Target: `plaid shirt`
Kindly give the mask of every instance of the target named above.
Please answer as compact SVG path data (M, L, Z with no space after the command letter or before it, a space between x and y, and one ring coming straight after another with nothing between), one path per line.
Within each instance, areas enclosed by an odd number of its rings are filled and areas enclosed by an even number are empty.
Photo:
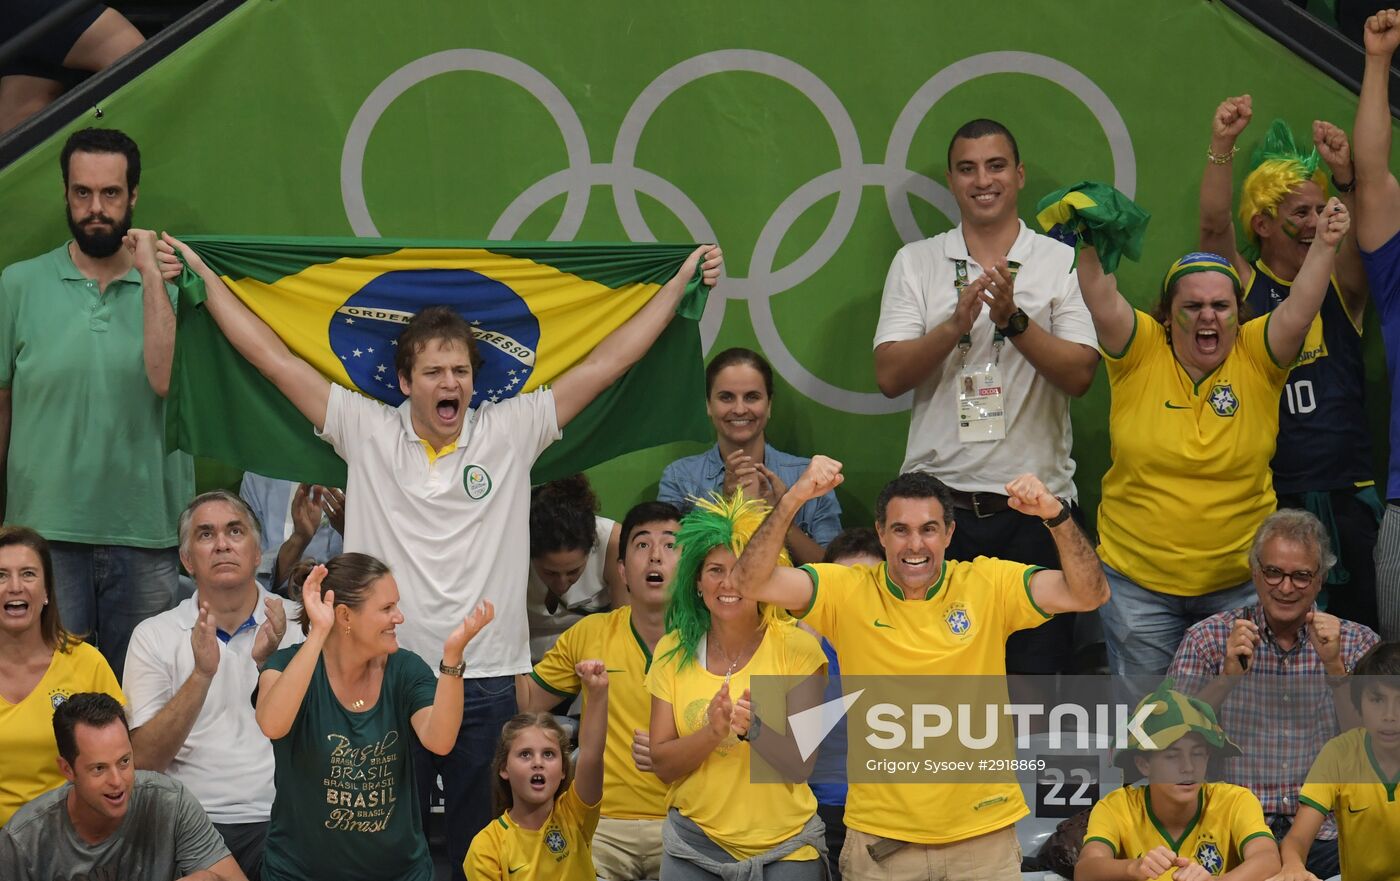
M1188 629L1168 671L1179 690L1194 695L1223 672L1225 647L1235 619L1245 618L1257 624L1263 643L1256 648L1248 670L1219 708L1220 725L1242 751L1242 756L1225 761L1224 774L1226 781L1249 788L1257 796L1266 815L1295 816L1298 793L1312 763L1327 741L1340 734L1338 719L1322 661L1309 641L1307 625L1301 627L1294 647L1286 651L1278 645L1258 604L1214 614ZM1345 620L1340 622L1341 660L1349 673L1362 655L1380 640L1376 633L1364 626ZM1318 836L1329 840L1336 837L1335 821L1329 815Z

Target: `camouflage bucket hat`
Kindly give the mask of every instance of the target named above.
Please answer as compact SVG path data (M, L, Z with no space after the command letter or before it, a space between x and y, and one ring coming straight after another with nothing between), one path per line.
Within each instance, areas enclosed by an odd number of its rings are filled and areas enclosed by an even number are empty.
M1216 758L1241 756L1240 748L1228 738L1218 722L1211 706L1204 701L1184 694L1173 689L1174 681L1167 677L1156 689L1139 703L1137 709L1141 710L1144 706L1155 705L1140 727L1152 744L1145 744L1133 731L1128 746L1115 754L1114 763L1125 772L1125 784L1143 777L1134 762L1137 757L1166 749L1182 737L1194 733L1202 737Z

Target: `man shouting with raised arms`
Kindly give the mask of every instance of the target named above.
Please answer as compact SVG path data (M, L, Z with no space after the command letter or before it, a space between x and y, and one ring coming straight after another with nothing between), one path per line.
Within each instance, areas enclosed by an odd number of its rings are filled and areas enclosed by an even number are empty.
M441 671L465 678L463 725L453 752L439 758L420 748L415 755L421 791L427 792L439 773L444 781L449 858L457 879L469 842L492 818L490 765L502 725L516 712L515 675L531 670L525 604L528 555L530 469L543 450L562 436L562 428L644 355L671 320L687 284L699 267L705 284L714 285L723 262L719 247L697 247L678 271L637 313L602 340L584 359L557 378L552 385L470 410L475 375L482 362L470 323L449 306L425 307L410 320L396 342L395 368L405 401L397 409L335 384L289 350L279 337L236 297L198 255L182 243L166 235L162 244L168 260L175 249L206 284L208 309L233 347L279 388L348 464L344 550L370 554L389 564L401 589L401 645L430 658L465 611L488 599L497 608L497 623L470 644L461 665Z
M842 464L818 455L751 539L731 576L739 592L758 601L781 604L827 638L840 656L843 676L1005 675L1004 643L1011 632L1039 625L1057 613L1095 610L1108 599L1108 587L1097 555L1063 500L1054 497L1034 474L1017 477L1005 486L1011 508L1041 519L1054 540L1063 568L1058 571L980 556L969 563L944 559L954 528L950 491L938 478L919 472L904 473L885 486L875 502L876 527L886 560L877 566L808 565L797 569L775 567L785 533L801 504L840 485ZM841 860L842 877L854 881L940 881L944 879L1020 879L1020 857L1013 823L1029 812L1018 785L1013 781L917 785L850 783L845 818L849 830ZM946 787L958 785L955 799Z

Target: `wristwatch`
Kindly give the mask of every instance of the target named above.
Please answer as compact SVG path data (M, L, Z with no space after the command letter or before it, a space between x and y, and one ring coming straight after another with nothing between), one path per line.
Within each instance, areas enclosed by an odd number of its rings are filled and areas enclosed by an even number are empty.
M1069 502L1063 498L1058 499L1062 505L1061 511L1053 517L1042 521L1047 528L1053 528L1061 524L1070 518L1071 514L1071 507Z
M1030 321L1029 317L1022 309L1018 308L1009 317L1007 323L1004 327L997 327L1003 338L1012 338L1022 333L1028 328Z
M440 662L439 670L442 675L454 677L463 677L466 665L464 660L454 666L449 666L444 662Z

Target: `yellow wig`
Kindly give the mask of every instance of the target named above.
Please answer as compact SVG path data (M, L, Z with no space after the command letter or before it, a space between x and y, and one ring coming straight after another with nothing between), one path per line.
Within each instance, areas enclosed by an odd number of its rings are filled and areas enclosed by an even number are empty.
M1241 254L1250 261L1257 259L1260 252L1259 238L1251 225L1255 215L1276 216L1277 208L1292 191L1310 179L1326 194L1327 177L1320 167L1320 157L1316 149L1305 156L1298 150L1291 131L1283 120L1276 119L1271 125L1265 139L1255 151L1251 169L1241 185L1239 212L1244 241Z

